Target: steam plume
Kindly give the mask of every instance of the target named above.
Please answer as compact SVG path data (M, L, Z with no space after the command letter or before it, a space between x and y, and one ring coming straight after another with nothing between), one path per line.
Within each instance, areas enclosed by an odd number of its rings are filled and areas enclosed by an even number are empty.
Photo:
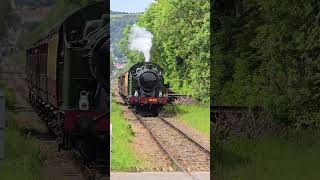
M145 58L145 62L149 62L150 60L150 53L152 45L152 41L153 35L144 28L140 27L135 24L134 24L131 29L129 37L129 49L132 50L136 50L143 53Z

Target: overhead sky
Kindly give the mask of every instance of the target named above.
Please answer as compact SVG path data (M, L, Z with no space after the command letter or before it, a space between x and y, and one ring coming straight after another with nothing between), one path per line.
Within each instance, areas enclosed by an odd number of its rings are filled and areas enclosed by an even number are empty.
M110 4L111 6L111 10L114 11L127 12L131 13L140 12L144 12L147 7L153 2L155 1L153 0L111 0Z

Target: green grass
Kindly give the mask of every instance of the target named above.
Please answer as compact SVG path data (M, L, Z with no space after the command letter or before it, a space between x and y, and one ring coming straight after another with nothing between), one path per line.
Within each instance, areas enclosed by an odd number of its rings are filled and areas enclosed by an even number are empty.
M39 144L36 140L30 137L26 137L20 134L17 128L16 123L14 119L14 115L12 111L15 107L15 97L12 89L6 88L4 84L0 81L0 89L3 90L6 98L6 112L7 110L5 121L6 119L5 138L5 157L4 161L0 162L0 175L1 179L8 180L18 180L22 179L27 180L39 180L43 179L41 172L41 169L44 162L46 155L41 152Z
M288 136L291 138L277 138L273 137L263 138L259 140L252 141L246 140L234 139L228 143L217 149L220 152L215 166L216 170L213 176L214 179L225 180L299 180L316 180L320 179L319 167L320 157L320 143L319 139L320 137L319 133L304 132Z
M203 134L208 137L210 136L210 109L209 105L201 104L194 104L192 105L169 105L165 107L164 112L172 112L176 113L177 117L177 119L185 123L190 127L195 129Z
M139 161L135 155L135 154L130 146L133 138L133 133L128 123L123 117L123 113L118 104L114 103L112 103L111 124L112 122L112 171L131 171L137 169L138 166L141 166L141 162Z
M41 172L42 165L45 160L45 155L41 151L38 143L33 139L29 137L25 137L20 134L16 129L12 127L14 123L12 123L13 119L13 115L11 113L7 113L6 121L8 121L7 126L5 130L5 160L0 163L0 175L1 179L8 180L22 180L20 179L29 180L39 180L43 179Z
M14 110L15 106L15 101L16 101L14 93L13 94L14 90L13 89L6 87L4 83L0 81L0 92L1 90L3 94L4 92L5 99L5 103L7 111L8 110Z

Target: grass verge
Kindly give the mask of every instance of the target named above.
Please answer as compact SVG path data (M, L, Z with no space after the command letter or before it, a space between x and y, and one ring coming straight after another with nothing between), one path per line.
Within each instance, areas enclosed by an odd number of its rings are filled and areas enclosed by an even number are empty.
M120 109L119 105L113 102L112 105L111 119L112 127L112 162L112 171L131 171L136 169L138 165L141 165L141 163L137 158L131 147L130 143L132 142L133 137L133 133L127 121L126 121L123 116L123 111Z
M15 104L15 98L11 89L5 88L3 83L0 83L0 89L3 89L6 99L6 109L7 111L5 115L6 117L5 140L5 157L4 161L0 162L0 175L1 179L14 180L18 180L22 179L29 180L38 180L43 179L41 172L41 169L45 160L45 154L42 153L38 142L34 139L30 137L26 137L20 134L15 123L14 116L13 112Z
M0 163L0 175L1 179L12 180L22 180L20 179L29 180L39 180L43 179L41 172L41 169L45 159L45 155L41 152L40 147L38 143L35 139L29 137L25 137L20 134L17 130L12 127L6 127L5 134L5 160ZM7 113L6 121L13 121L13 116L11 113Z
M227 143L218 148L218 153L214 175L213 179L226 180L257 180L255 179L264 180L297 180L304 179L313 180L320 179L320 175L318 171L318 164L320 160L320 144L319 140L320 136L319 133L309 132L301 132L292 134L288 137L285 138L273 137L262 138L258 140L233 139Z
M201 104L195 104L191 105L168 105L164 108L164 112L167 113L175 113L177 117L177 119L184 123L185 123L190 127L195 129L201 133L208 137L210 137L210 109L209 105Z

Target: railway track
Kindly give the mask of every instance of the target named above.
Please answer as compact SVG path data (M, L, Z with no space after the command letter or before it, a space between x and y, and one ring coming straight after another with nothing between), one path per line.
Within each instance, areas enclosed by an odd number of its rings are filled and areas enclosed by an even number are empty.
M190 175L193 179L197 179L191 174L194 172L210 172L210 151L204 147L200 145L197 141L193 139L181 130L179 129L170 122L163 118L157 117L143 117L134 113L133 113L140 122L148 131L161 148L170 158L177 168L177 169L186 173Z
M91 180L107 180L111 179L107 176L108 173L107 168L110 168L107 166L108 162L102 161L95 162L91 163L85 163L81 154L78 150L74 149L70 150L72 151L74 157L74 161L78 164L75 165L80 165L80 168L82 172L86 179Z

